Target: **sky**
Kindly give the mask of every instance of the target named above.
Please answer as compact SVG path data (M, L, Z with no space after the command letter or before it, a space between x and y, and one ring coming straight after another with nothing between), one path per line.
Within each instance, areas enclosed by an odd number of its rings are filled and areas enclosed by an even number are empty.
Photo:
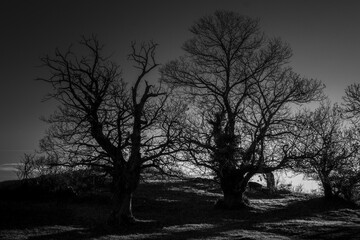
M352 83L360 82L360 26L360 4L356 1L270 0L220 0L155 0L109 1L79 0L75 1L61 0L44 1L36 0L1 0L0 5L0 131L0 181L16 178L13 168L25 152L31 152L38 147L38 141L42 138L47 127L39 118L51 114L56 108L55 103L41 101L50 89L45 83L33 80L46 74L46 69L40 67L40 57L54 52L55 48L66 49L70 44L78 42L81 36L96 34L114 60L120 63L125 74L131 79L131 66L126 60L131 41L139 42L153 40L159 44L157 55L158 62L163 64L183 54L181 47L183 43L190 35L188 30L194 21L205 15L213 14L217 10L231 10L250 17L259 18L263 30L268 36L280 38L292 46L293 54L290 64L296 72L303 76L320 80L327 86L325 92L333 102L340 102L346 87Z

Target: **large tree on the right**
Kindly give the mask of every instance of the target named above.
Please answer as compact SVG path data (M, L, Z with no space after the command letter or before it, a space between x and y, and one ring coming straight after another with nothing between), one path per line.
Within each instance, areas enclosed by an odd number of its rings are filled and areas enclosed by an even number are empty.
M188 160L205 170L206 173L211 172L219 180L224 196L217 204L225 208L235 208L243 206L245 202L244 193L248 182L254 174L270 172L276 169L286 167L289 162L300 158L293 149L299 136L294 133L294 116L291 106L304 104L321 98L323 85L319 81L302 77L297 74L288 66L292 53L290 47L277 38L267 38L260 29L259 21L229 11L217 11L212 15L203 17L196 21L190 29L192 36L183 46L186 55L170 62L161 69L162 80L176 88L182 101L189 101L191 107L186 111L187 119L184 123L183 141L188 145L183 158Z

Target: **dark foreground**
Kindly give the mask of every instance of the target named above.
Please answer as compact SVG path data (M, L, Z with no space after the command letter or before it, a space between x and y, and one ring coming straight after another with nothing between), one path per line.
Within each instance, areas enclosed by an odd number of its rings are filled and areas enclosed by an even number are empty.
M113 239L211 239L215 240L226 239L360 239L360 210L340 201L325 202L322 198L303 194L280 194L270 196L264 193L258 192L249 193L252 208L233 211L215 210L212 205L221 195L216 187L211 182L201 179L178 181L155 181L148 183L143 183L139 188L134 199L134 215L143 221L125 229L111 230L104 223L109 212L109 195L103 192L84 194L74 199L46 199L38 200L12 199L7 196L0 196L0 239L96 239L108 240Z

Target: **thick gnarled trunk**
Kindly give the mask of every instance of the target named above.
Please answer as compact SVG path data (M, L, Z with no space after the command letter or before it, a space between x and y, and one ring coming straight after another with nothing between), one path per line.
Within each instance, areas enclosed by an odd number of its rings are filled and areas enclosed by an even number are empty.
M114 179L113 194L113 208L108 220L108 224L113 226L117 226L126 225L136 222L136 220L133 215L132 210L132 196L138 185L140 175L138 171L134 172L124 173L120 176L119 176Z
M214 161L218 166L219 172L217 172L220 182L221 188L223 192L223 198L218 200L215 205L215 208L226 209L237 209L242 208L248 205L248 201L244 194L246 189L247 182L249 181L248 174L241 170L237 169L235 157L237 145L237 139L234 133L235 125L235 120L229 105L227 105L227 123L226 121L225 112L219 112L214 115L214 119L209 121L213 128L214 141L216 146L216 148L212 155Z
M265 173L264 175L266 180L267 188L268 189L270 193L274 193L276 190L275 178L273 172L268 172L270 173Z
M224 196L223 199L218 200L218 201L216 204L216 208L229 209L240 209L245 207L249 205L248 199L246 197L242 191L238 190L232 190L234 191L230 191L224 192Z
M331 199L334 198L334 194L333 189L331 182L331 180L329 178L329 173L325 171L320 171L319 174L323 189L324 193L324 197L327 199Z
M226 175L220 178L220 182L221 188L223 192L223 198L218 200L215 205L215 208L220 209L238 209L243 208L249 205L249 202L245 195L246 186L248 181L248 179L239 173L227 173Z
M334 197L333 191L332 188L330 181L329 182L327 181L323 181L322 183L324 192L324 196L326 199L330 199Z
M114 196L114 206L108 220L108 224L113 226L120 225L124 225L129 224L135 222L135 218L133 217L132 210L132 193L122 193L124 194L120 194L120 196Z

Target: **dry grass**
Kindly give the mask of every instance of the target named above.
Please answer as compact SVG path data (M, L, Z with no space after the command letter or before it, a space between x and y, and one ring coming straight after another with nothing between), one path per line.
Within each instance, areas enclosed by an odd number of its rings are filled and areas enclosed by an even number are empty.
M209 181L201 179L193 179L181 181L155 181L141 184L134 198L134 213L138 219L145 220L130 227L121 229L116 231L110 230L103 224L109 212L109 200L107 195L91 195L66 202L62 201L16 200L0 200L0 239L129 239L272 239L360 239L360 210L340 201L327 202L318 197L302 194L283 194L271 196L259 193L249 193L251 208L234 211L215 210L212 205L221 195L218 188Z

